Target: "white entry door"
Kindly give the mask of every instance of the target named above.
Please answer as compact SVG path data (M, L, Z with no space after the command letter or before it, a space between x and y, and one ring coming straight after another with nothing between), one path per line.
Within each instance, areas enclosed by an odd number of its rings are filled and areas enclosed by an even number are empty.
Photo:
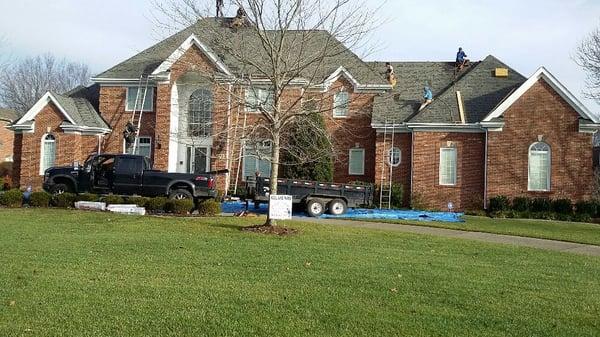
M200 174L210 171L210 148L204 147L188 146L186 150L186 169L187 173Z

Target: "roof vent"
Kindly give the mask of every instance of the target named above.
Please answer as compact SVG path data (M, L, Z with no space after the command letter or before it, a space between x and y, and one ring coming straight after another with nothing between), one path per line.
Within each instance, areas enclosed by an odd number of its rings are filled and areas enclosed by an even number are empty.
M494 76L497 77L508 77L509 73L509 70L506 68L496 68L494 72Z

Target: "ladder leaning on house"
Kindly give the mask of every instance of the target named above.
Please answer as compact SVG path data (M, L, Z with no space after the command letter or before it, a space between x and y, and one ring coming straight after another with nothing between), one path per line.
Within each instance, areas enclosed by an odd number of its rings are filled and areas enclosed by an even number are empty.
M135 136L131 152L131 154L136 154L137 147L139 146L139 137L145 103L147 96L150 78L149 75L145 77L142 75L139 80L135 103L134 104L134 108L132 112L130 123L135 126ZM141 94L141 106L138 106L140 102L140 96Z
M392 199L393 175L393 169L392 160L394 144L395 126L394 120L390 125L387 120L385 121L383 135L382 154L381 173L380 186L379 207L380 209L384 208L391 209ZM388 147L388 137L391 144Z

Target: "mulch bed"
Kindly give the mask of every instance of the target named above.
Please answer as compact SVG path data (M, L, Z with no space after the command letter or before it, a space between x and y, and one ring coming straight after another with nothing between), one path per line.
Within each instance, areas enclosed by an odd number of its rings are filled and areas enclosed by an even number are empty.
M256 226L244 227L240 230L247 232L251 232L255 233L271 235L284 236L293 235L298 233L298 230L290 228L278 226L264 225L258 225Z

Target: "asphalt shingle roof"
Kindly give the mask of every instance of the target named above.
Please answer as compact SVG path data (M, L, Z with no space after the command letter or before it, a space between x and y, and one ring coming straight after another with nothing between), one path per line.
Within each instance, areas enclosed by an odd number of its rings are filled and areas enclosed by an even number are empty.
M93 127L109 129L108 125L101 117L94 107L87 98L78 96L82 91L79 91L72 93L68 96L52 93L62 107L66 110L67 114L71 117L77 126Z
M513 91L527 79L494 57L489 56L480 62L475 62L455 76L454 63L440 62L409 62L393 63L398 81L397 87L392 92L376 97L373 115L373 124L392 123L460 123L460 118L456 92L461 91L466 122L471 123L479 122ZM434 95L434 102L419 112L418 109L422 100L422 93L424 85L429 85ZM509 76L505 78L494 76L493 71L497 68L508 68ZM372 63L373 67L381 64Z
M14 110L10 109L0 108L0 120L11 122L15 121L20 117L18 113Z
M164 61L189 37L193 34L210 48L233 73L258 75L255 67L249 63L265 66L272 64L266 58L262 48L257 48L260 42L255 33L249 28L240 28L236 30L229 28L227 23L230 18L207 18L200 20L193 25L175 34L104 72L95 77L99 78L122 79L135 79L143 75L150 74ZM320 83L341 66L347 69L360 84L387 84L384 78L341 43L333 38L328 32L319 30L307 31L288 31L289 36L286 40L290 44L283 48L290 51L290 57L285 61L294 64L298 61L312 65L301 71L302 75L313 83ZM307 61L314 59L317 51L322 50L324 46L328 47L327 58L321 63ZM267 31L266 34L279 34L279 31ZM243 54L243 60L238 56Z

